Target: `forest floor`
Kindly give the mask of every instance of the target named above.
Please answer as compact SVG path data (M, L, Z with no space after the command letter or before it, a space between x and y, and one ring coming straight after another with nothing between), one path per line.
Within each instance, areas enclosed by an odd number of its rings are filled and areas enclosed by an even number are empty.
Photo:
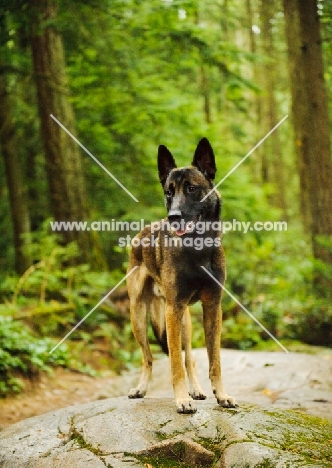
M118 376L108 377L93 377L66 369L58 368L50 375L44 375L36 382L26 382L26 390L21 394L0 399L0 429L10 425L21 420L68 406L75 405L109 397L111 395L105 390L113 385Z
M4 398L0 398L0 429L10 425L21 420L68 406L80 404L100 399L121 395L117 389L121 381L121 377L114 372L107 370L108 365L112 368L110 359L106 357L108 353L104 346L99 343L98 348L93 351L83 350L81 356L83 363L97 373L93 376L76 370L60 367L52 369L50 373L42 373L39 377L32 380L26 379L22 379L24 384L24 391L16 395L9 395Z
M279 408L292 409L332 419L332 349L313 349L314 354L272 352L242 351L222 349L223 373L227 391L240 401L263 405L272 405ZM140 368L125 372L120 376L103 370L98 377L94 377L65 369L57 368L49 375L42 375L38 381L26 383L25 391L21 394L0 399L0 428L6 427L20 420L69 406L107 398L126 395L138 379ZM169 371L168 358L164 357L155 361L153 376L148 395L154 397L172 397ZM208 396L212 398L209 388L206 349L195 349L194 353L200 381ZM98 355L94 356L98 368Z

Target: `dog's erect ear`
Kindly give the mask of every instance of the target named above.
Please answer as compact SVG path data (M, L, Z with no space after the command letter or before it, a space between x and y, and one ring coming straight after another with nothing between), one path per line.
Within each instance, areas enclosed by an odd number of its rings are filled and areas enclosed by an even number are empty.
M192 165L198 168L208 179L213 180L215 177L216 170L215 159L213 151L211 146L207 138L202 138L198 144L195 152L193 160Z
M158 149L158 172L160 181L163 186L164 186L167 178L171 170L177 167L173 157L172 155L166 146L162 145L160 145Z

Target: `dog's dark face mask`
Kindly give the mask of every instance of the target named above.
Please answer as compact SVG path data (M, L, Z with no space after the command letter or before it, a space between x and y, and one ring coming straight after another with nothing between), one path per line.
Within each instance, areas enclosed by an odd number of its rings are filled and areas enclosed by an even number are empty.
M191 166L181 168L177 168L174 158L168 149L164 145L159 146L158 155L158 164L159 178L164 190L165 198L165 203L168 214L168 220L172 228L178 236L182 236L194 232L196 223L217 220L220 215L220 198L217 192L213 191L203 202L201 201L210 191L213 187L213 181L215 177L216 169L214 154L208 139L204 138L199 142L195 152Z

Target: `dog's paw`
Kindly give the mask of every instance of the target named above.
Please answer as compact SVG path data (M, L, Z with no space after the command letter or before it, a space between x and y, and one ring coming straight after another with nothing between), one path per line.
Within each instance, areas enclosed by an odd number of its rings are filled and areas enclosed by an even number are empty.
M128 397L132 399L143 398L145 397L146 392L141 390L138 388L132 388L129 392Z
M197 400L204 400L208 397L202 392L204 391L196 389L190 391L189 394L192 398L192 399Z
M192 398L182 398L180 399L176 399L177 412L180 413L184 414L188 414L195 413L197 410L195 403L194 403Z
M221 398L217 398L217 401L219 405L225 408L233 408L238 407L238 405L233 397L227 395L223 395Z

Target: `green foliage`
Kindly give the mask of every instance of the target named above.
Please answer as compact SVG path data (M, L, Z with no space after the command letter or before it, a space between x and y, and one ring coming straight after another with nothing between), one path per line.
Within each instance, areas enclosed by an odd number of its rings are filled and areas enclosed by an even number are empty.
M248 317L244 314L239 315L241 316L235 317L231 317L224 322L223 327L223 331L221 339L222 346L228 348L234 348L243 350L247 350L252 348L262 341L262 336L260 328L255 324L252 319Z
M155 192L159 191L158 206L163 204L156 171L156 156L158 143L167 144L177 158L179 165L188 164L198 139L207 134L215 141L217 154L231 153L219 137L229 126L218 110L216 117L216 125L206 125L202 102L203 96L200 67L204 65L211 85L211 100L220 100L220 86L241 89L240 97L236 98L236 93L225 91L228 101L235 105L243 96L250 83L242 78L240 74L227 68L226 62L231 59L238 64L248 62L248 57L233 45L225 43L220 27L221 13L216 7L211 17L209 10L211 5L199 6L197 2L173 3L153 0L149 2L110 2L107 10L88 4L74 11L67 7L62 13L63 32L68 52L70 83L80 139L101 162L115 174L121 175L121 182L132 191L140 201L139 205L131 202L105 174L84 155L88 183L94 194L92 201L96 212L120 219L125 215L126 219L153 218L163 216L164 211L156 206ZM178 13L183 8L186 12L186 19L182 20ZM201 24L197 24L197 13L201 16Z
M127 314L121 315L109 300L102 303L89 317L85 318L88 313L123 277L123 272L116 271L112 273L91 271L89 265L74 265L78 247L73 243L65 246L61 244L61 237L48 232L49 221L46 221L41 230L28 237L26 247L35 262L20 278L15 276L7 277L1 284L0 294L4 301L0 306L0 375L2 382L0 389L0 396L13 392L19 392L23 387L23 381L19 377L33 377L53 366L71 367L83 372L93 373L93 369L83 361L89 361L87 353L101 346L106 357L100 359L99 365L118 372L138 361L141 357L133 338ZM53 348L68 331L82 319L86 319L71 336L66 343L62 344L50 354Z
M301 340L306 343L327 346L332 346L331 321L331 306L329 300L316 297L313 290L312 279L315 263L311 256L309 247L301 232L293 223L289 223L287 231L279 232L261 232L257 235L234 233L228 233L225 237L225 243L227 255L228 277L225 285L249 311L272 333L279 339ZM223 303L225 314L223 343L227 346L243 348L257 345L261 341L267 340L268 337L225 292L223 298ZM244 256L242 248L246 252ZM237 258L241 258L240 264Z
M67 245L61 245L61 238L57 235L48 233L49 220L47 220L40 231L35 232L27 237L26 249L35 262L20 278L12 277L7 278L1 285L2 295L7 297L7 302L0 309L3 313L22 318L28 318L38 332L44 334L64 332L70 326L77 322L86 315L89 311L107 292L122 277L122 273L116 271L112 274L105 272L92 272L88 264L74 265L78 253L77 246L74 242ZM105 319L105 313L98 310L95 314L88 317L84 326L92 326Z
M306 343L316 345L327 346L332 347L332 307L330 301L324 300L320 300L314 297L309 297L305 303L295 305L290 318L289 330L289 336L301 340Z
M37 377L41 371L48 371L51 366L61 366L68 367L70 360L66 347L59 348L49 355L49 351L54 344L50 338L38 338L33 334L29 328L18 321L14 321L9 317L0 317L0 396L3 397L10 393L19 393L24 387L23 380L19 377L26 377L32 379Z

